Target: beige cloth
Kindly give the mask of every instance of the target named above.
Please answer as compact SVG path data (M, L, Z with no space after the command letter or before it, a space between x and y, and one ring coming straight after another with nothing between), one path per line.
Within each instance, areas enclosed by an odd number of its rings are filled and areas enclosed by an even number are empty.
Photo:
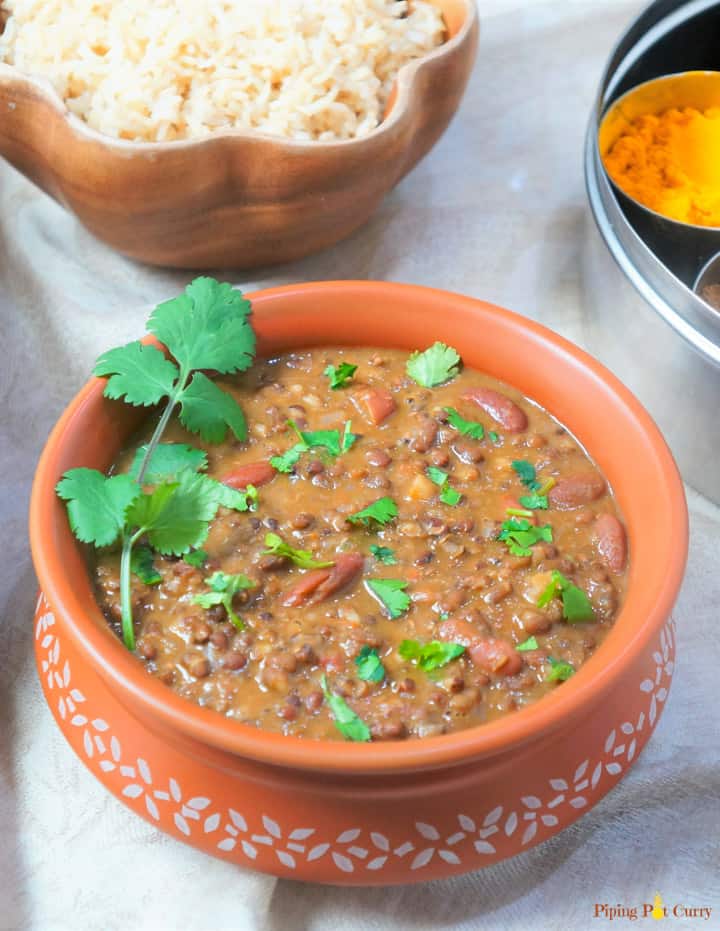
M31 653L31 620L35 586L26 543L26 507L34 464L49 429L102 350L140 334L150 305L177 292L190 276L133 265L93 240L75 220L4 165L0 169L0 397L0 462L3 541L0 576L0 928L45 931L183 931L333 929L554 929L566 931L604 926L592 917L594 902L638 904L660 890L666 902L715 907L711 922L668 922L668 927L720 927L717 689L720 510L691 495L693 543L688 576L678 608L679 661L673 690L658 730L634 769L614 791L569 831L513 860L456 880L385 890L323 888L271 879L207 857L154 830L108 795L66 746L41 699ZM332 250L290 266L262 271L240 282L246 289L313 278L372 278L400 280L453 289L516 308L576 340L582 340L580 261L586 212L581 155L583 133L601 67L617 34L640 4L623 2L487 0L480 56L462 111L434 152L395 192L365 229Z

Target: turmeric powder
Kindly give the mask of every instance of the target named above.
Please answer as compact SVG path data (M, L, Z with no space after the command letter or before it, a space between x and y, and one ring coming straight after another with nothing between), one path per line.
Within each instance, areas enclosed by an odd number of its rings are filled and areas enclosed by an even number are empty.
M645 206L667 217L689 224L710 227L720 227L720 106L703 111L690 107L669 109L656 115L650 114L635 119L610 148L603 158L607 173L625 193Z

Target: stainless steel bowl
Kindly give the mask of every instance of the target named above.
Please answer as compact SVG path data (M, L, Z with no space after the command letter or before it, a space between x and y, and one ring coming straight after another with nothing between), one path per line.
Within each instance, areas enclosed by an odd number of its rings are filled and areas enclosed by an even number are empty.
M651 228L637 229L617 198L603 168L597 143L598 126L606 108L629 88L665 73L698 69L717 67L717 35L720 30L720 3L707 0L656 0L635 21L617 43L605 70L587 134L585 150L585 174L591 214L584 258L584 280L588 317L587 342L592 351L638 395L662 428L688 484L720 504L720 470L715 467L720 451L720 431L716 425L720 400L720 315L694 293L691 288L708 256L693 243L685 250L667 242ZM612 430L610 422L601 428Z

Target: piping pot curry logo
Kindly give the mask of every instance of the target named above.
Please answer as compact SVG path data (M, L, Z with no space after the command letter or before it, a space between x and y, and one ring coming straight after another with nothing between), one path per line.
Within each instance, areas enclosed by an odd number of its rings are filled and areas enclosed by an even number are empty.
M593 917L608 921L648 919L658 921L666 919L692 919L700 921L710 921L713 909L707 906L692 906L681 903L666 904L658 891L655 895L652 903L644 903L640 905L630 905L603 903L594 903Z

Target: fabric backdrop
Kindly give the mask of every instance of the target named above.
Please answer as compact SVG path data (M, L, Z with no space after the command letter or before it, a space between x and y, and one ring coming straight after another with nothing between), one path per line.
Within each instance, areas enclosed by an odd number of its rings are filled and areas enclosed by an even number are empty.
M333 929L582 929L602 926L592 915L592 902L638 904L659 890L667 901L716 908L703 927L720 927L717 683L720 511L691 493L692 537L689 571L677 610L679 663L672 692L657 732L628 778L575 826L539 847L500 865L455 880L384 890L324 888L267 878L206 857L157 832L108 795L70 752L42 701L31 654L31 619L36 587L26 540L26 508L34 465L48 431L103 349L139 336L151 304L173 295L189 280L187 274L144 268L113 253L92 239L75 220L6 166L0 167L0 479L2 543L0 564L0 928L46 931L183 931ZM351 239L316 257L243 277L226 270L217 273L250 289L299 280L347 277L401 280L461 291L517 309L581 343L583 338L580 262L586 219L581 153L584 128L604 60L621 29L640 5L626 2L485 0L479 59L461 112L437 148L395 191L372 221Z

